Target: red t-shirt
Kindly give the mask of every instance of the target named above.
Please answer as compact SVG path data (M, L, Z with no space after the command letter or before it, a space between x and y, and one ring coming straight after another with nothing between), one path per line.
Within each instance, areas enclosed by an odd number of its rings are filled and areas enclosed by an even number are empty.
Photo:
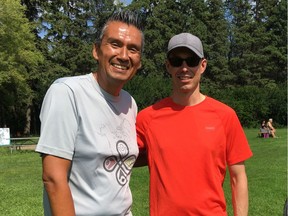
M139 149L147 149L148 161L150 173L150 216L171 216L179 215L183 216L218 215L227 215L225 198L222 186L223 184L226 172L226 164L231 165L245 160L252 156L252 154L245 135L237 116L233 109L222 103L211 98L207 97L204 101L194 106L181 106L174 103L170 98L166 98L155 104L141 111L137 117L137 133Z

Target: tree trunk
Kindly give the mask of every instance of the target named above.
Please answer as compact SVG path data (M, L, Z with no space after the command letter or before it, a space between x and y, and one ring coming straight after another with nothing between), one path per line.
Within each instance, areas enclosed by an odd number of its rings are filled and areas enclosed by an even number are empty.
M31 125L31 106L29 106L26 112L26 122L25 126L24 131L23 130L24 135L30 135Z

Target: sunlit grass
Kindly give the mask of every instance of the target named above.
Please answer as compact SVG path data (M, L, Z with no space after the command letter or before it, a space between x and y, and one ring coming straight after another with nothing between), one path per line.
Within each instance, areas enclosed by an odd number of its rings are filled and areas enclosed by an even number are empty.
M245 129L254 156L246 162L246 168L249 184L250 206L249 215L254 216L261 216L282 215L284 204L287 194L287 129L277 129L278 140L272 138L266 139L257 137L258 129ZM37 216L43 215L42 202L41 160L38 154L32 151L13 151L11 155L10 148L4 147L0 147L0 215L11 216ZM131 188L134 200L132 210L134 216L149 216L149 203L148 199L149 187L149 173L147 167L141 168L134 168L131 177ZM229 215L233 215L232 210L230 197L229 176L227 176L224 186L228 207Z
M43 215L42 206L42 193L41 170L41 159L39 158L39 154L37 154L32 151L15 151L11 154L8 148L1 147L0 150L0 208L0 215L23 216L33 215L34 216Z

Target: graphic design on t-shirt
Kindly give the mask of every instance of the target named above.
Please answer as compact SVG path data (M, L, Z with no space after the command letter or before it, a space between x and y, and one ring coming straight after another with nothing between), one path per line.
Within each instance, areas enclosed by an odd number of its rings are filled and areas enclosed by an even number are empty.
M116 173L116 178L118 182L121 186L125 185L128 181L127 177L131 172L133 166L136 160L136 156L132 155L128 156L129 154L129 149L127 144L123 140L119 140L116 145L117 151L120 154L117 156L113 155L106 158L103 165L105 170L109 172L113 172L115 169Z

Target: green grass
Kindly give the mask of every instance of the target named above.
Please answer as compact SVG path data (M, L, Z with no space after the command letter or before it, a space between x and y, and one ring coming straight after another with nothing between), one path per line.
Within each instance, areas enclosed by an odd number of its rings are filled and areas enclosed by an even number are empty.
M246 133L250 143L254 156L246 162L246 167L249 184L250 215L264 216L273 215L283 215L283 209L287 194L287 129L278 129L277 132L278 139L269 138L269 139L258 138L254 136L254 131L247 131Z
M42 193L41 170L41 160L38 154L37 154L32 151L14 151L11 155L9 147L1 147L0 150L0 208L0 215L11 216L37 216L43 215L42 206Z
M249 215L254 216L281 216L283 213L283 208L287 193L287 129L277 129L278 139L265 139L257 137L258 129L247 129L245 131L252 149L254 156L246 162L246 168L249 184L249 198L250 202ZM37 216L43 215L42 204L41 160L38 154L31 151L13 151L12 155L8 147L0 147L0 215L11 216ZM149 216L149 206L148 198L149 182L149 173L147 167L134 169L131 178L131 187L134 202L132 211L134 216ZM232 210L230 197L229 176L227 176L224 186L227 202L229 215L233 215Z

